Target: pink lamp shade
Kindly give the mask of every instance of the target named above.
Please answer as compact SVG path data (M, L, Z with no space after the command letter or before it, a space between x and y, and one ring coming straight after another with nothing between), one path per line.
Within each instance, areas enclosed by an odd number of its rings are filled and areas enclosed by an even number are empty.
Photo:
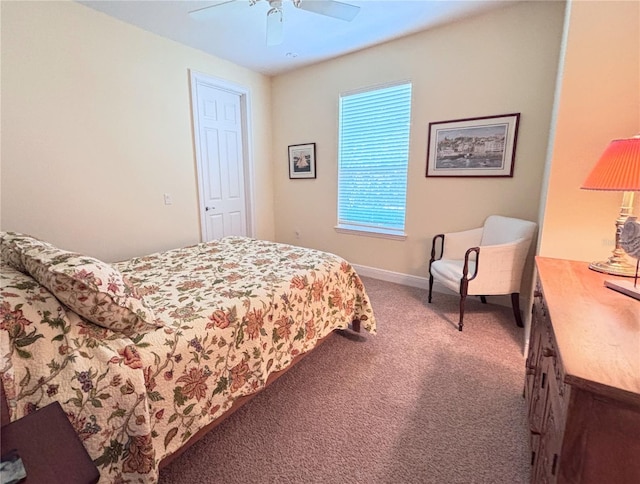
M588 176L581 188L592 190L625 191L640 191L640 135L631 138L614 140L610 143Z

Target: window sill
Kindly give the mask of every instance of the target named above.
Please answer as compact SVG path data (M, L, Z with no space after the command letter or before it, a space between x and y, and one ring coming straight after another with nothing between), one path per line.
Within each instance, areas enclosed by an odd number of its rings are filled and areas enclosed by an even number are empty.
M373 228L341 224L334 227L337 233L341 233L388 239L397 240L404 240L408 237L405 232L400 233L393 231L380 228Z

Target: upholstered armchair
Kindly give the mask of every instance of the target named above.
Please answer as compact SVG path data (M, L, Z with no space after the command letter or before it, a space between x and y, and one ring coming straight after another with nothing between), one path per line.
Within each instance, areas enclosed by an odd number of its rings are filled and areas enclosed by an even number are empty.
M523 326L519 305L519 295L523 272L529 250L537 225L531 221L493 215L486 219L483 227L459 232L438 234L433 238L429 271L429 289L428 302L432 303L432 291L434 279L449 289L460 294L460 311L458 329L462 332L465 300L468 295L480 296L482 302L486 304L486 296L510 294L517 326Z

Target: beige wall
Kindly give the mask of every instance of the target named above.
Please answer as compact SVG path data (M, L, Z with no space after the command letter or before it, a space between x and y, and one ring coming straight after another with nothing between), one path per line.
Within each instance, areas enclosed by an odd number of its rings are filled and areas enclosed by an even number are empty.
M353 263L421 277L427 276L431 238L438 233L480 226L487 215L494 213L537 220L563 23L564 2L527 2L424 32L334 60L275 77L273 82L274 128L273 152L275 181L276 240L337 252ZM336 233L334 227L336 223L338 100L341 92L408 78L413 82L412 119L407 201L406 240L400 241ZM497 179L425 178L428 122L507 113L521 112L514 177ZM288 180L286 151L289 144L317 142L317 180ZM295 238L295 230L300 230L300 239Z
M269 78L145 32L72 2L2 2L2 127L1 228L31 233L64 247L113 260L199 241L198 205L189 106L188 68L248 86L253 95L253 153L256 170L256 236L331 250L361 264L424 277L431 235L444 230L456 230L480 223L487 214L496 212L536 220L563 13L562 2L530 2L469 19L274 78L272 101ZM613 222L620 203L620 194L584 191L578 188L609 140L640 131L640 5L636 2L578 2L571 3L564 74L560 79L555 142L552 146L540 254L589 260L608 256L613 238ZM337 113L339 92L399 79L413 79L414 89L406 241L402 242L336 233ZM441 179L424 177L428 122L515 111L522 112L514 179ZM305 142L317 142L318 180L288 180L285 146ZM172 193L174 205L163 206L162 193Z
M541 234L540 255L586 261L608 259L614 246L615 234L614 223L620 208L622 193L580 190L580 187L610 141L640 133L640 3L631 1L573 1L570 8L563 73L558 85L559 95L553 147L551 151L546 203L543 208L544 224ZM640 195L636 201L636 214L640 213Z
M240 84L252 90L253 151L256 185L256 236L271 240L274 236L270 127L271 106L269 78L131 26L73 2L2 2L2 230L26 232L66 248L112 261L200 241L196 175L190 116L189 69ZM174 205L164 206L164 192L172 194Z

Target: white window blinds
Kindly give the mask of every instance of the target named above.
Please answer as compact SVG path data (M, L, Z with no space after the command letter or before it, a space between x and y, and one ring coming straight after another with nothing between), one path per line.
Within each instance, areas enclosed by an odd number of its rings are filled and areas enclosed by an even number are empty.
M404 234L405 221L407 173L409 147L411 104L411 82L353 94L342 95L340 99L339 141L338 208L338 228L395 234Z

